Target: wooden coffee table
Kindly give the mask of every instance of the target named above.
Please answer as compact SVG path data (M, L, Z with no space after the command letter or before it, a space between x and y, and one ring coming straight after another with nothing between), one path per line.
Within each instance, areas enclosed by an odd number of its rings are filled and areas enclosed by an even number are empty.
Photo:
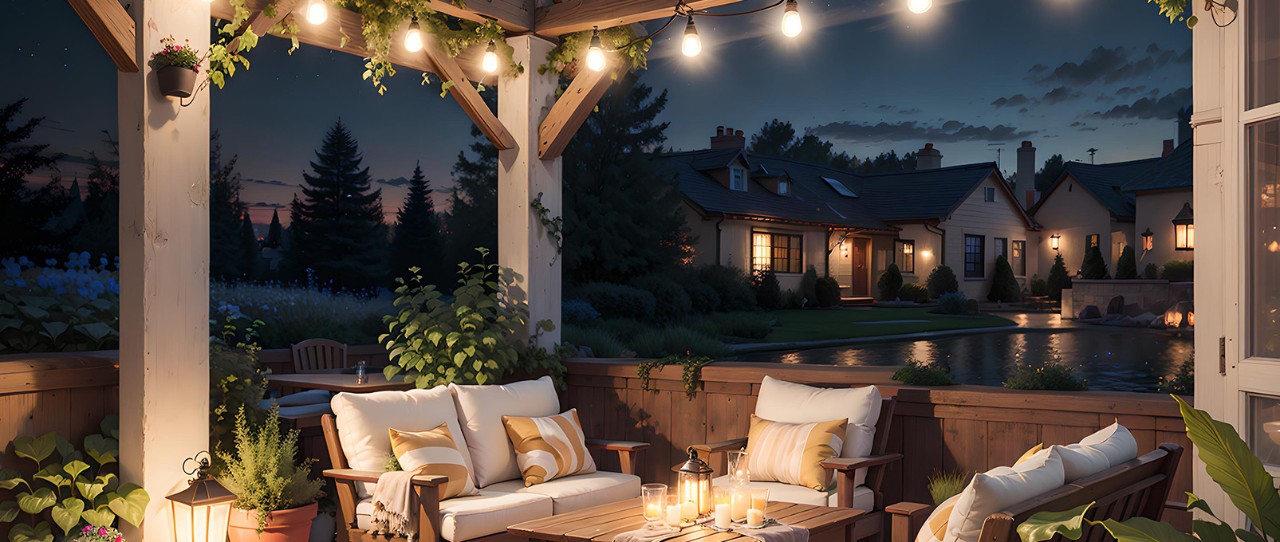
M641 528L645 523L641 510L641 500L636 499L597 506L577 511L513 525L508 528L508 534L533 541L554 542L612 542L614 535ZM860 510L777 502L767 504L766 516L787 524L810 529L810 542L850 542L854 524L865 512ZM755 539L733 532L720 532L700 526L691 526L664 542L744 542Z

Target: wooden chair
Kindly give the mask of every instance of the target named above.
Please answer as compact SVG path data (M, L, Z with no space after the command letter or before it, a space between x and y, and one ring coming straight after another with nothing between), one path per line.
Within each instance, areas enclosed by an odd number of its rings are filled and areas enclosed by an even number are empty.
M1016 542L1020 540L1015 528L1034 514L1043 511L1057 512L1064 511L1095 501L1086 516L1093 520L1112 519L1120 521L1137 517L1159 520L1167 499L1183 448L1177 444L1163 443L1155 450L1135 459L1066 485L987 517L984 522L978 540L985 542ZM885 508L892 518L892 542L913 542L934 507L924 504L903 502ZM1086 525L1082 541L1092 542L1113 540L1105 529ZM1065 540L1055 536L1054 541Z
M293 364L296 373L311 373L326 372L338 369L344 369L348 367L347 352L347 345L330 339L316 338L302 341L291 346Z
M871 456L855 458L832 458L823 463L823 467L837 471L837 504L845 508L853 508L856 472L861 469L868 469L864 485L874 493L874 510L867 510L865 516L857 521L850 540L880 540L885 522L883 484L886 466L902 459L903 455L898 453L885 453L897 399L885 398L882 402L879 418L876 423L874 441ZM693 445L693 448L705 457L715 454L744 449L748 438L742 437L714 443Z

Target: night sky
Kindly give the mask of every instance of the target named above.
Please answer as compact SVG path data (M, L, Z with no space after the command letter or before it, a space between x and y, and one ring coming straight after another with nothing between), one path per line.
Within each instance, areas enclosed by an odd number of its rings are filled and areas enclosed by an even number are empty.
M995 143L1004 143L1003 170L1015 170L1014 148L1025 138L1038 146L1038 161L1059 152L1069 160L1088 160L1087 148L1096 147L1098 163L1150 157L1160 153L1161 140L1175 137L1176 109L1190 103L1190 32L1180 23L1171 25L1143 0L940 0L923 16L905 11L905 0L800 1L806 31L793 41L779 34L780 11L739 18L700 18L697 24L705 46L701 56L691 61L677 52L682 23L677 23L655 43L643 82L669 92L667 144L677 149L704 148L718 124L752 132L775 116L836 143L837 149L861 157L889 150L912 151L931 141L943 152L945 165L996 160ZM237 154L254 220L265 225L273 207L288 203L326 129L340 116L358 138L389 213L396 210L405 192L401 181L419 160L436 189L439 208L457 153L470 143L469 120L451 98L439 98L439 85L420 87L420 74L403 69L389 81L387 94L380 97L362 77L363 59L304 45L290 57L286 40L266 37L250 55L253 68L232 78L225 89L200 96L213 101L213 126L221 132L225 155ZM69 155L62 167L64 180L83 173L82 159L92 150L105 152L101 130L115 131L115 67L65 1L4 0L5 20L0 38L0 104L29 96L26 114L47 117L45 127L33 138Z

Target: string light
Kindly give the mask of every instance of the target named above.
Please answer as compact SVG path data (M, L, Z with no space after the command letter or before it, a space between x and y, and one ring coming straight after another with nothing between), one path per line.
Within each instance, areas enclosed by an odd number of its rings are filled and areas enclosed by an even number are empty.
M916 14L922 14L930 10L933 4L933 0L908 0L907 5L910 11Z
M487 73L496 73L498 69L498 57L496 53L496 48L494 40L490 40L483 56L482 61L482 69Z
M323 0L310 0L305 13L305 17L308 22L313 25L319 25L324 23L328 17L328 10L327 6Z
M602 43L597 26L595 27L590 41L586 61L587 67L593 71L600 72L606 67L606 60Z
M405 49L412 53L420 52L424 47L424 40L418 19L415 14L412 19L408 29L405 35L405 39L404 43Z
M802 31L803 25L798 9L798 4L797 0L787 0L784 15L782 21L782 33L787 37L793 38L799 35Z
M681 51L687 57L696 57L702 50L702 46L693 17L689 14L687 24L683 35Z

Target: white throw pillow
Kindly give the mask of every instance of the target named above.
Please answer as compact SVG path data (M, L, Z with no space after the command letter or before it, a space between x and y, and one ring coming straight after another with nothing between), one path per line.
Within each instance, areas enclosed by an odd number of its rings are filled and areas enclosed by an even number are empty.
M1103 452L1109 460L1112 467L1134 459L1138 456L1138 447L1135 439L1129 430L1117 422L1082 439L1079 444L1093 447Z
M765 376L762 381L755 410L757 416L774 421L793 424L823 422L842 416L847 417L848 421L844 442L840 458L866 457L870 455L874 446L875 427L880 415L882 400L880 393L874 385L857 388L822 388L788 382ZM854 486L864 484L867 469L859 469L855 474Z
M1051 448L1037 453L1022 463L1013 467L998 467L976 475L957 500L947 523L947 531L943 542L977 542L984 521L989 515L1003 511L1008 507L1053 490L1064 484L1064 474L1062 462L1055 449Z
M1095 474L1133 459L1137 457L1137 443L1131 433L1117 422L1082 439L1079 443L1063 446L1055 446L1063 462L1066 484Z
M513 447L503 422L503 416L534 417L552 416L560 413L560 405L553 382L548 376L537 380L520 382L504 385L450 385L457 407L458 419L469 450L477 485L482 488L497 483L520 478L521 474Z
M391 439L388 430L392 428L412 432L433 430L442 424L447 425L459 449L467 450L466 440L459 424L455 404L449 389L443 385L431 389L402 391L385 391L369 393L339 393L330 401L335 417L341 445L351 469L383 472L392 453ZM362 484L358 486L362 497L370 496L373 484ZM463 453L468 470L472 469L471 459Z

